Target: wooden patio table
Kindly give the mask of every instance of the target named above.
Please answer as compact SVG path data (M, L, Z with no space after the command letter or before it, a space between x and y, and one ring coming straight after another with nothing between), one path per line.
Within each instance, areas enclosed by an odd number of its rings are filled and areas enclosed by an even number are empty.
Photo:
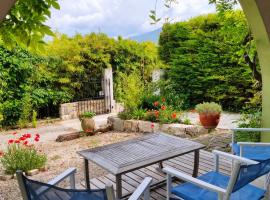
M121 175L150 165L158 163L160 168L162 168L162 161L163 161L179 156L189 153L194 152L194 163L193 176L196 177L198 173L199 161L199 150L205 147L204 145L185 139L166 134L160 133L152 133L138 138L125 141L91 149L84 150L77 153L84 158L85 168L85 179L86 187L90 189L89 163L87 162L91 161L95 163L104 169L116 176L116 195L117 199L123 198L122 193L122 182ZM151 186L155 186L158 184L162 184L159 182Z

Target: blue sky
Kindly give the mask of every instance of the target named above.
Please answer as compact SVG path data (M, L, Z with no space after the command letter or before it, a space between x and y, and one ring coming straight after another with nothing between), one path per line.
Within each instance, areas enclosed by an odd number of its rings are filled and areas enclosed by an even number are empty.
M85 34L92 32L103 32L114 38L119 35L126 37L142 34L156 29L162 26L162 22L154 26L150 24L149 11L154 8L155 0L59 0L61 6L61 10L52 10L52 16L47 23L53 30L61 33L65 33L71 36L77 33ZM213 12L215 11L214 5L208 5L208 0L178 0L178 4L174 5L170 10L166 9L163 5L163 0L159 0L158 5L157 14L164 17L168 16L175 21L182 21L197 15Z

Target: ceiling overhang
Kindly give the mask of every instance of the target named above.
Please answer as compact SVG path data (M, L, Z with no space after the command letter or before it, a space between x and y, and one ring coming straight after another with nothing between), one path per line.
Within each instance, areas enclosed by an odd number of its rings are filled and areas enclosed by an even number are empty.
M0 0L0 22L4 19L9 12L13 5L15 4L16 0Z
M265 26L266 31L268 35L269 41L270 39L270 1L268 0L256 0L256 3L258 7L260 13L264 24Z

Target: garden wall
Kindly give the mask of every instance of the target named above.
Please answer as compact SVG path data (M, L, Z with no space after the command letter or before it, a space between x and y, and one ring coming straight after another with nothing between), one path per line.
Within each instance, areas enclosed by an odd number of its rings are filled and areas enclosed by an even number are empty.
M62 120L73 119L78 118L81 113L88 111L94 112L97 114L101 114L106 113L106 110L105 103L104 99L101 99L97 100L91 100L75 102L62 104L60 106L60 117Z
M148 133L161 131L167 133L178 136L182 138L190 138L199 136L208 133L208 130L203 128L202 126L196 125L175 124L163 124L153 123L148 121L136 120L123 120L117 117L109 117L107 123L111 125L113 130L116 131L137 132Z

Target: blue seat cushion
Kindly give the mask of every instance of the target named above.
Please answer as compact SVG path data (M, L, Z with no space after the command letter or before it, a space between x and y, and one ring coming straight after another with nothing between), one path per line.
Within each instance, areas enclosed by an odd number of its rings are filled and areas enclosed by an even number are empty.
M204 189L193 184L186 182L188 183L184 183L172 188L172 194L176 195L177 196L186 200L215 200L219 199L217 193ZM248 184L232 194L230 198L230 200L258 200L263 198L266 191L257 187ZM197 178L199 179L206 182L220 187L226 189L229 181L229 177L218 172L211 171Z
M270 146L243 146L242 154L242 158L243 157L253 160L260 161L266 160L270 158ZM240 145L237 144L237 143L233 143L235 144L232 144L232 147L234 154L240 156Z

